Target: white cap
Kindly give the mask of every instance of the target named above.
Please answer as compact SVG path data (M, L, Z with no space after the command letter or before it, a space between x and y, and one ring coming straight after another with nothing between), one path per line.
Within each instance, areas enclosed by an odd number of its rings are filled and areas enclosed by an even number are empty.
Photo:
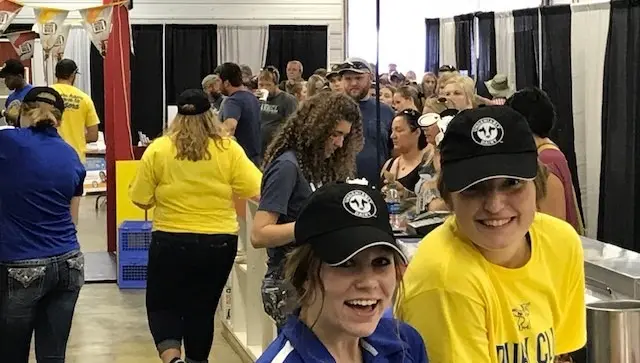
M439 114L435 113L429 113L422 115L418 120L418 125L421 127L428 127L437 124L441 121L441 118Z

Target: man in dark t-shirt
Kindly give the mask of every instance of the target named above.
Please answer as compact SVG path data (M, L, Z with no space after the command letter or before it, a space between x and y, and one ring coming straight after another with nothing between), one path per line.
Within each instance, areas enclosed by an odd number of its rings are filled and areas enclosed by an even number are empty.
M297 99L292 95L280 90L277 86L279 79L279 72L275 67L269 66L264 69L258 76L258 87L267 91L268 93L266 100L261 101L261 125L262 153L264 154L271 141L287 118L294 113L297 107Z
M372 80L372 70L368 62L359 58L349 58L339 68L339 73L342 78L342 85L344 92L358 102L363 119L364 148L357 156L356 162L358 178L367 178L370 185L376 185L380 177L382 165L390 156L389 141L391 130L391 123L395 113L387 104L380 104L380 120L376 114L376 100L368 95ZM378 135L378 122L380 126L380 135Z
M237 64L228 62L223 64L217 69L219 75L222 82L221 89L222 94L226 96L223 105L220 118L231 135L235 136L236 140L243 148L248 157L258 166L260 163L261 147L260 124L260 105L256 96L244 88L242 80L242 72L240 68Z

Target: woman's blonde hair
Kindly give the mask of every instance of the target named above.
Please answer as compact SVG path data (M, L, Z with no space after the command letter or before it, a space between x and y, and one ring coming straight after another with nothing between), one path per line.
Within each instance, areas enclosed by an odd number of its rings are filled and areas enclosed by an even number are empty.
M204 113L196 115L185 115L179 114L175 117L167 131L166 135L171 138L177 150L176 159L181 160L197 161L210 159L211 155L209 151L209 142L213 141L218 147L222 147L224 137L229 135L227 131L212 110L208 110Z
M430 98L426 98L424 106L422 110L423 114L430 113L435 113L439 114L447 109L446 103L440 102L438 98L432 98L434 97Z
M477 107L476 97L475 92L475 81L471 78L467 76L463 76L457 75L459 76L454 76L449 78L442 83L442 88L446 87L447 85L454 84L458 86L462 89L464 93L466 98L473 108Z
M22 120L28 120L29 125L21 125L26 127L33 126L49 126L58 127L62 119L62 112L51 104L35 101L37 102L22 102L20 115L25 116Z

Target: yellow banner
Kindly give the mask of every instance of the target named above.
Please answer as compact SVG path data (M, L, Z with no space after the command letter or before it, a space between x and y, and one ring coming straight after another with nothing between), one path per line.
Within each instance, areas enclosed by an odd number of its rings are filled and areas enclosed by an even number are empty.
M41 42L44 52L48 55L59 41L59 36L62 35L65 29L63 25L68 15L69 11L65 10L49 8L34 8L35 15Z

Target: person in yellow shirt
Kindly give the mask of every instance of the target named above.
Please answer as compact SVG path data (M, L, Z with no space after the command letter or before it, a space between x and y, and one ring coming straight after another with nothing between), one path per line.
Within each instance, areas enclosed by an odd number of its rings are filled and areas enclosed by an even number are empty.
M78 73L78 68L75 62L70 59L63 59L56 64L55 70L55 74L57 81L52 87L62 96L65 102L65 111L63 115L63 119L58 129L59 135L76 150L83 164L86 159L85 155L87 143L98 141L98 126L100 122L93 102L91 97L73 85Z
M559 219L537 212L537 203L546 193L546 173L538 162L535 141L524 117L504 105L461 111L450 123L441 145L441 170L438 188L454 215L421 242L404 276L404 291L396 303L396 316L417 329L425 341L430 363L470 362L486 363L554 362L559 356L579 350L586 344L585 276L581 240L571 225Z
M251 162L240 145L227 135L211 108L207 95L201 90L185 90L177 99L178 113L165 135L154 140L146 149L129 190L129 196L133 203L144 209L154 206L152 239L147 270L146 305L150 329L163 363L181 363L181 344L184 340L187 362L206 362L212 347L215 310L234 262L237 251L239 227L233 201L234 195L244 199L254 198L259 195L262 175L258 168Z

